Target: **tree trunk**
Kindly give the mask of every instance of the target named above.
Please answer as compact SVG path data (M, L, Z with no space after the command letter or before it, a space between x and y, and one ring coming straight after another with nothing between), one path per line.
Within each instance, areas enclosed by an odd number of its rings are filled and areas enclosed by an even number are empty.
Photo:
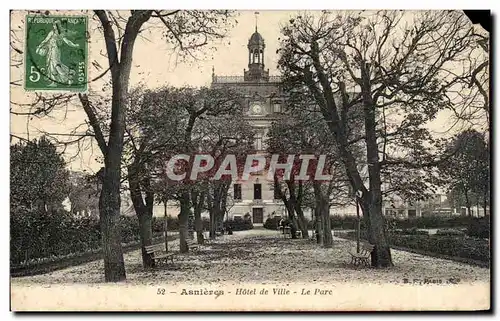
M203 224L201 216L201 213L203 206L205 198L205 193L203 192L196 198L198 198L196 204L194 208L195 228L197 237L197 243L199 244L203 244L204 242L203 229Z
M113 175L106 175L104 179L103 186L101 193L99 205L100 222L101 230L105 280L107 282L118 282L126 279L126 275L121 240L120 213L120 207L119 180L111 178L105 179ZM117 174L115 170L115 175Z
M379 267L388 267L393 266L389 244L385 232L385 220L382 213L382 200L380 163L378 156L379 151L377 141L376 122L375 107L371 95L371 90L369 64L363 62L361 65L361 75L362 83L361 87L365 125L366 146L368 166L370 192L368 194L370 218L371 242L376 246L372 253L372 266Z
M314 192L317 211L317 221L320 222L318 230L320 242L318 243L325 247L331 247L333 244L333 240L331 228L331 224L329 212L329 204L328 195L325 194L321 187L321 183L315 181L313 185Z
M209 211L209 236L212 240L216 238L216 232L215 234L216 229L215 216L215 209L213 208L212 207Z
M152 216L154 196L150 188L150 184L149 177L142 177L143 183L146 190L146 199L144 203L140 181L140 176L145 174L139 170L138 162L138 158L136 158L137 161L132 165L128 167L128 179L131 199L137 216L139 221L139 228L142 252L143 268L149 268L154 266L154 261L151 254L148 254L145 249L146 246L152 245Z
M150 216L148 212L144 214L139 216L140 240L141 240L142 256L143 265L145 268L150 267L154 267L154 261L151 255L146 252L145 247L151 245L152 245L153 234L152 231L152 216Z
M292 185L288 185L292 188L291 191L293 191L293 195L291 194L293 201L295 210L297 214L299 225L300 231L301 229L302 238L309 238L308 229L308 223L303 212L302 207L303 193L304 195L302 181L299 181L298 184L297 192L295 193L294 183L293 181ZM290 179L294 180L294 175L292 174Z
M382 200L381 193L376 193L370 192L371 198L368 209L370 214L369 221L370 221L369 228L369 237L370 243L375 245L375 249L372 253L372 266L377 267L388 267L393 266L389 245L385 229L385 220L382 214Z
M321 245L322 246L324 241L323 234L323 217L322 217L319 203L317 203L317 205L315 209L316 221L316 230L315 228L316 234L317 244Z
M301 231L303 239L304 238L309 238L308 229L308 224L303 211L299 204L296 203L295 208L295 210L297 214L298 219L299 227Z
M180 247L180 252L185 253L189 251L189 248L187 243L188 233L188 221L189 217L190 209L189 195L185 191L181 197L180 204L180 213L178 217L179 221L179 225Z
M221 182L216 182L212 191L213 194L209 191L206 196L209 209L210 221L210 238L214 240L216 236L216 232L221 224L225 211L227 196L227 192L229 188L230 184L225 183Z
M289 200L285 203L287 210L289 218L291 223L290 225L291 237L292 239L296 239L297 237L296 233L297 231L297 222L294 211L294 207L291 201Z
M322 246L324 242L324 238L323 217L322 213L321 190L321 184L317 181L313 182L313 188L315 199L315 210L316 226L316 230L315 228L317 243Z
M213 229L214 209L214 204L212 190L210 187L209 189L206 196L207 200L207 205L209 213L209 237L211 240L215 239L215 230Z
M104 11L96 10L95 12L101 23L103 29L109 65L111 73L112 88L111 115L108 144L106 144L101 130L96 120L95 114L87 105L83 104L84 109L88 116L99 146L104 156L104 166L103 184L100 197L99 206L105 276L105 282L116 282L126 279L123 252L121 244L121 233L119 224L120 208L120 197L121 165L125 124L125 117L127 106L128 87L131 68L134 44L141 26L150 18L152 11L135 11L129 18L126 25L121 47L117 49L116 39L111 22ZM120 50L120 59L117 51Z
M468 190L464 188L464 193L466 204L467 212L467 216L471 217L472 216L471 205L469 198L468 191Z
M488 191L486 187L483 194L483 212L485 217L488 216L487 210L486 207L487 209L488 199Z
M368 240L372 240L371 232L371 228L369 208L369 202L365 199L361 198L359 203L362 213L362 220L364 221L366 232L366 236Z
M166 198L164 201L163 199L164 209L164 237L165 247L165 251L168 252L168 226L167 211L168 201Z
M328 201L323 198L322 203L321 212L323 229L323 246L326 248L330 248L333 244L333 240L331 226L331 222L329 212L329 206Z

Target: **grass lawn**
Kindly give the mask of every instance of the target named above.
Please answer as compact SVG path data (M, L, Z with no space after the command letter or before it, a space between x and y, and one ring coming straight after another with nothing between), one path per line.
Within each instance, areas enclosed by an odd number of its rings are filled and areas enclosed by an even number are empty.
M442 259L430 257L392 249L394 267L386 269L358 268L349 265L350 257L348 250L355 247L355 242L335 237L333 248L328 249L322 248L310 240L300 239L294 240L281 238L277 232L263 229L253 229L219 237L214 243L203 246L197 251L178 255L173 265L152 270L145 270L142 266L140 250L125 253L125 261L127 276L127 283L136 284L151 284L158 281L174 284L192 283L207 284L221 282L256 282L265 283L302 282L324 282L333 283L356 282L385 284L390 283L402 283L406 279L418 279L429 278L445 280L451 278L458 279L462 282L490 282L490 271L486 268L477 267ZM103 262L99 260L42 275L16 278L11 279L13 286L27 284L89 283L93 284L103 282ZM171 250L178 250L178 239L168 244Z

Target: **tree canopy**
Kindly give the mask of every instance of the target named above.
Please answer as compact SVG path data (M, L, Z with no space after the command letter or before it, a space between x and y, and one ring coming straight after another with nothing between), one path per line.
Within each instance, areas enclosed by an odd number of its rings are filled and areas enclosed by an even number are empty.
M27 208L37 208L45 211L49 209L58 209L62 208L62 203L68 194L69 188L69 171L65 168L66 164L62 157L58 152L56 146L43 136L42 138L29 141L22 141L10 146L10 165L11 209L19 206L23 206Z

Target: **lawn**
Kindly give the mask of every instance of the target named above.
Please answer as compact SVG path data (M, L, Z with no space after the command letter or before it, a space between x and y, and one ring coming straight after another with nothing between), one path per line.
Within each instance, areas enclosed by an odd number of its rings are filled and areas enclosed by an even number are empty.
M395 267L384 269L350 267L348 249L355 246L355 242L335 237L333 247L329 249L321 248L311 240L299 239L284 239L275 231L256 229L223 236L212 244L204 246L197 252L180 254L174 264L164 268L146 270L142 267L140 250L124 254L128 280L118 283L103 283L103 264L100 260L40 275L15 278L11 278L11 306L14 311L37 310L90 311L230 311L288 311L427 310L460 310L485 309L489 308L490 288L490 270L456 262L395 250L391 251ZM172 241L169 248L178 249L178 241ZM203 295L192 295L188 293L203 293Z
M125 254L125 262L127 273L127 283L136 284L152 284L159 281L171 284L195 283L202 284L211 284L219 282L255 282L264 283L302 282L341 283L356 282L386 284L391 283L403 283L407 280L428 278L447 280L451 278L458 279L462 282L489 282L490 269L488 269L442 259L429 257L404 251L392 250L392 255L395 266L387 269L357 268L349 265L350 257L347 250L355 247L355 242L335 237L333 247L329 249L322 248L310 240L300 239L294 240L281 238L275 231L256 229L247 231L236 232L232 235L226 235L209 245L202 246L200 250L178 255L173 265L152 270L145 270L142 266L140 251L136 250ZM45 284L98 283L103 282L103 262L99 260L41 275L16 278L12 279L12 285L34 284ZM169 243L169 249L178 250L178 240Z

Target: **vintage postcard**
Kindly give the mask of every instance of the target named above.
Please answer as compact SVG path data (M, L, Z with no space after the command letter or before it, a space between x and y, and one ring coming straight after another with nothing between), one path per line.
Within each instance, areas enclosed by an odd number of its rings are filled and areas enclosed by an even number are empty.
M10 22L10 290L12 311L465 311L491 310L490 176L490 11L449 10L307 11L158 10L11 10Z

